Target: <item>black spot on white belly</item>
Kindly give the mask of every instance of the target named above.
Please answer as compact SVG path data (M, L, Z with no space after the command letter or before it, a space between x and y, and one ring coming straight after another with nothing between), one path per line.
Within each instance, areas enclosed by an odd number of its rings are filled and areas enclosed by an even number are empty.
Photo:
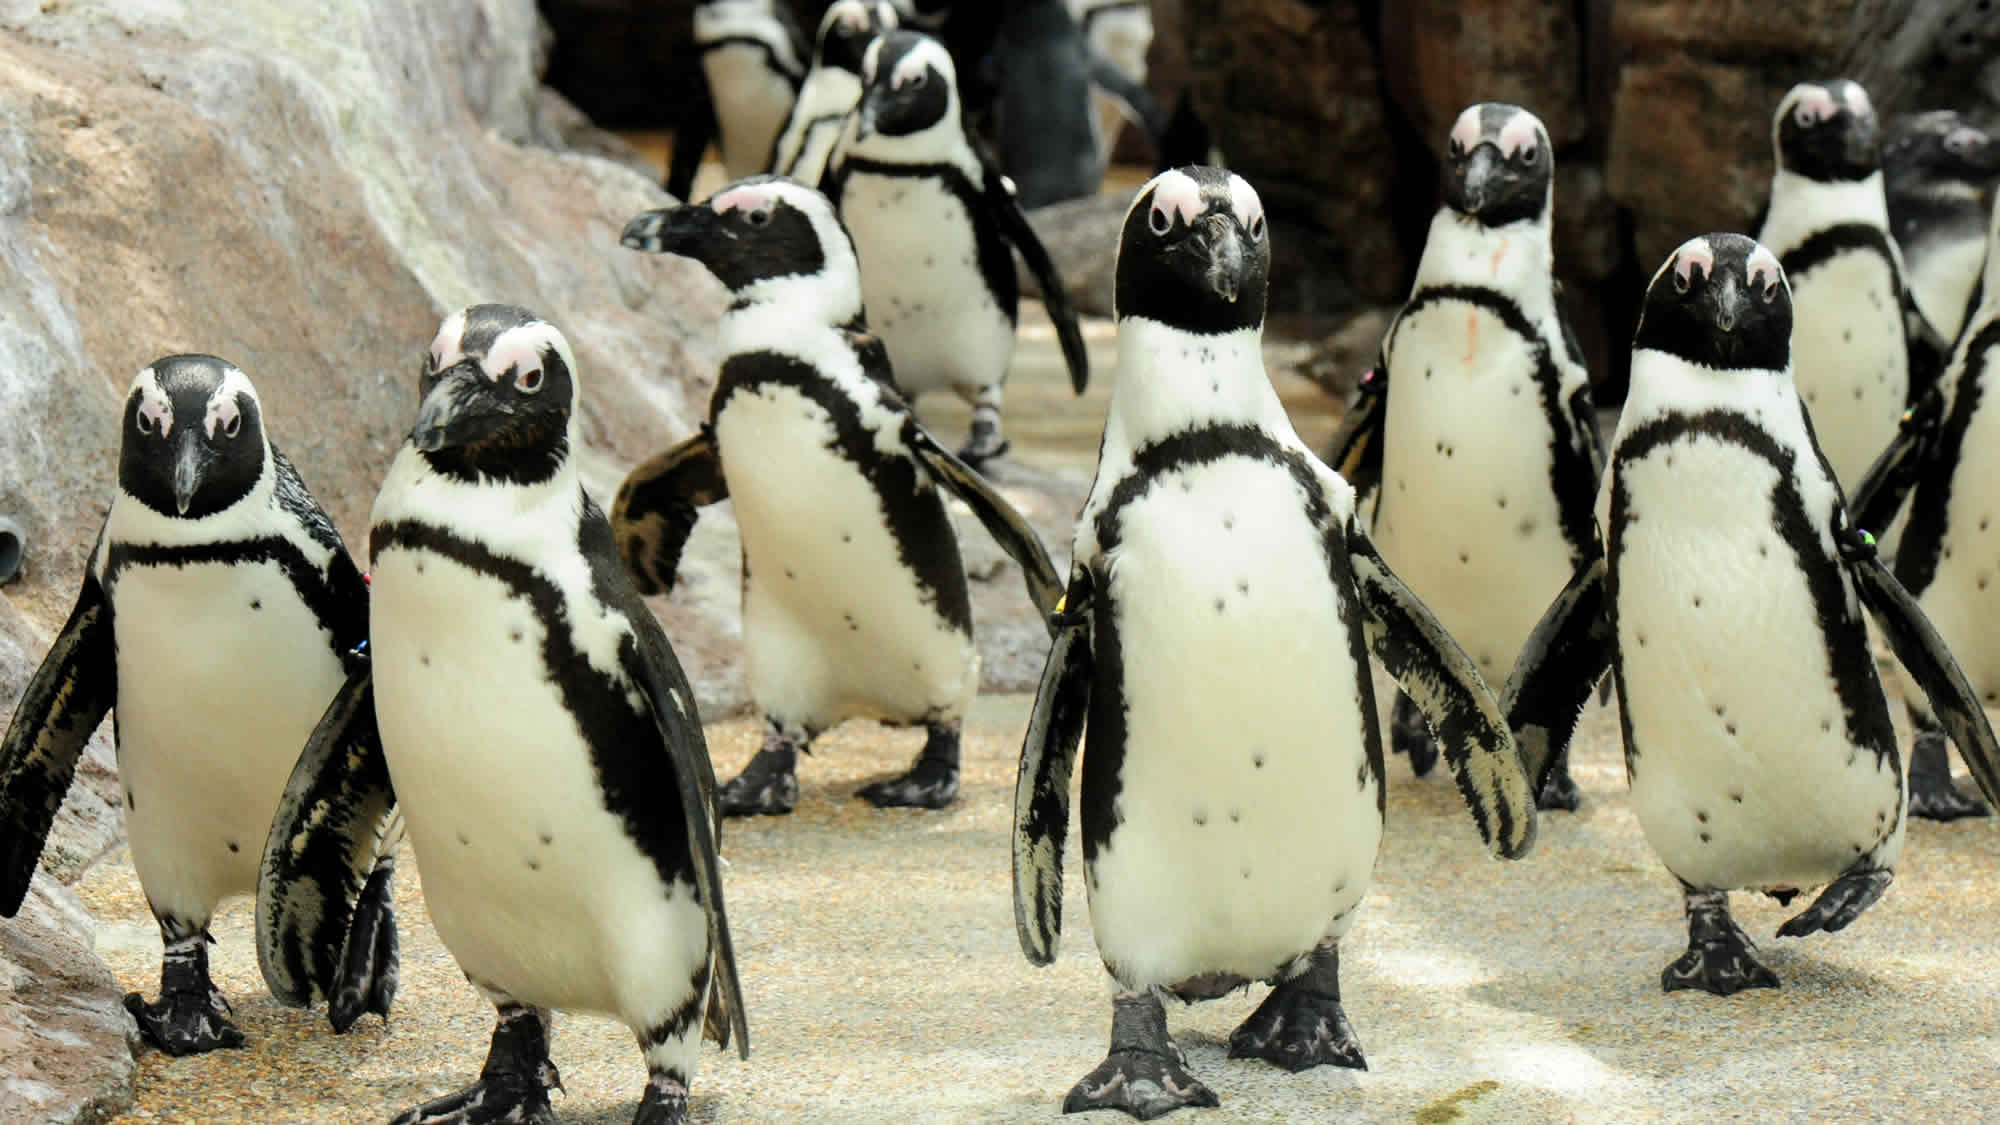
M1852 329L1843 329L1842 338L1844 343L1851 343L1852 339Z
M553 840L553 836L551 832L544 830L539 835L539 841L544 846L552 845Z
M1264 767L1265 763L1265 754L1260 751L1252 753L1252 758L1253 768L1260 769Z
M1695 814L1697 821L1706 825L1709 819L1709 814L1705 811L1697 810Z
M1805 399L1808 404L1816 403L1816 391L1808 390L1805 394Z
M262 604L260 599L253 598L250 603L250 609L254 611L261 610Z
M1225 530L1233 530L1233 514L1225 513L1222 520L1222 525Z
M1364 791L1366 790L1369 778L1367 763L1365 759L1357 768L1356 780L1358 789Z
M1734 722L1730 722L1725 725L1726 733L1733 738L1738 732L1737 726Z
M1820 724L1820 728L1823 733L1831 732L1832 727L1832 720L1829 718L1823 718Z
M1207 814L1205 809L1198 808L1193 811L1193 823L1197 826L1205 826L1207 822Z
M784 573L787 578L793 580L797 579L794 569L788 567L784 569Z
M1744 796L1742 792L1738 791L1730 793L1730 798L1733 803L1742 804L1744 800Z
M463 831L456 834L457 841L463 846L469 846L470 841L468 836Z
M1240 579L1237 584L1237 588L1239 595L1247 596L1249 585L1247 579Z
M539 859L530 858L525 861L525 864L529 870L539 872L541 865Z
M420 574L424 573L424 561L420 558L414 561L414 567L415 573Z
M1699 837L1700 842L1705 843L1711 842L1712 838L1709 832L1704 831L1699 833Z
M1462 564L1465 564L1469 563L1469 552L1464 550L1459 551L1459 558Z
M1646 644L1646 640L1643 632L1636 633L1636 644L1640 647L1644 647Z
M1232 823L1240 823L1241 817L1240 809L1230 809L1229 818Z
M516 643L520 643L523 639L524 635L523 630L519 628L514 628L509 631L510 640Z
M1702 598L1698 595L1694 595L1692 598L1692 607L1698 609L1702 606Z
M1242 866L1241 871L1242 878L1246 880L1250 879L1252 874L1250 866L1246 864Z
M843 618L851 631L858 631L858 623L852 614L847 614L843 613Z
M126 796L128 811L136 809L136 801L131 791L127 789Z
M1523 519L1517 526L1517 531L1520 536L1524 538L1531 537L1537 528L1537 521L1531 519Z
M1218 613L1224 612L1225 608L1225 602L1223 598L1216 598L1214 604L1215 608Z
M843 532L841 537L843 543L851 543L852 539L851 533Z
M1863 393L1863 389L1859 387L1853 388L1853 398L1857 401L1861 400Z
M1504 495L1497 497L1496 502L1498 507L1504 510L1507 506L1507 498Z
M1424 378L1428 380L1428 379L1432 378L1433 372L1433 368L1427 367L1424 373Z
M420 664L427 667L431 664L431 661L427 654L420 654Z
M232 853L240 853L240 846L237 842L231 841L226 841L227 849Z

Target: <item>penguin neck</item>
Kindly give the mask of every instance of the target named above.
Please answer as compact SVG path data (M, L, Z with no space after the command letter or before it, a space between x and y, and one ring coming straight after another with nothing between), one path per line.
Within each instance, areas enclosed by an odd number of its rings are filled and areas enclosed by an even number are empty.
M1857 223L1888 231L1889 225L1882 173L1878 171L1859 181L1820 182L1781 168L1773 177L1768 213L1757 240L1782 257L1822 230L1840 224Z
M1804 418L1792 370L1716 368L1692 362L1679 356L1650 348L1637 348L1632 355L1629 387L1599 489L1595 511L1601 528L1609 528L1608 504L1619 448L1629 434L1644 425L1664 418L1722 411L1745 415L1797 454L1808 444ZM1832 503L1831 484L1813 487L1814 499Z
M1546 215L1494 228L1467 217L1448 207L1441 207L1433 218L1417 273L1414 290L1450 285L1469 285L1501 291L1521 302L1537 301L1549 294L1553 263L1551 228Z
M438 470L423 453L407 443L395 455L371 512L371 526L409 520L450 528L516 558L533 559L576 542L573 533L551 541L551 527L574 528L580 516L582 494L574 454L581 447L576 416L573 412L567 423L568 454L558 460L549 476L525 483L487 477L468 479Z
M1175 433L1204 425L1251 425L1279 433L1290 433L1290 423L1262 365L1261 326L1214 334L1199 334L1135 315L1119 320L1117 338L1118 362L1107 421L1106 444L1134 450Z
M191 518L160 512L120 488L108 517L107 538L120 543L166 546L187 546L248 540L269 535L282 522L273 518L277 472L273 452L266 440L260 474L248 491L230 506L201 517Z
M985 170L958 123L959 108L955 99L945 119L922 130L904 135L873 134L863 141L852 141L854 125L852 118L843 129L844 146L851 157L896 166L947 165L967 176L976 191L983 182Z
M796 323L835 326L848 324L862 316L859 273L852 256L843 260L830 257L820 272L809 275L792 275L763 279L734 292L723 319L723 332L730 333L732 323L750 320L768 323L768 310L781 309Z

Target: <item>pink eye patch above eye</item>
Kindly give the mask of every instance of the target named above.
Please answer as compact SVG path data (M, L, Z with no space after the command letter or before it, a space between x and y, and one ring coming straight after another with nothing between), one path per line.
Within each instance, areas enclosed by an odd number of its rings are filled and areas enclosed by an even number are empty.
M1693 282L1692 270L1699 267L1704 277L1711 275L1714 269L1714 253L1712 247L1703 239L1695 239L1683 245L1677 254L1674 269L1676 275L1685 285Z
M1533 149L1539 142L1539 131L1534 119L1523 112L1510 119L1500 132L1497 143L1503 155L1512 157L1525 149Z
M211 400L208 405L203 426L208 437L215 438L219 428L227 433L240 417L240 411L233 394L227 394Z
M736 188L725 192L713 198L710 202L711 208L718 214L726 214L738 210L757 210L769 207L773 201L771 192L753 186Z
M139 417L144 420L163 437L169 434L172 424L172 406L164 399L155 397L149 392L143 399L137 411Z
M1153 196L1153 207L1184 223L1191 223L1207 211L1209 205L1202 199L1200 185L1191 178L1178 172L1168 172L1159 177Z

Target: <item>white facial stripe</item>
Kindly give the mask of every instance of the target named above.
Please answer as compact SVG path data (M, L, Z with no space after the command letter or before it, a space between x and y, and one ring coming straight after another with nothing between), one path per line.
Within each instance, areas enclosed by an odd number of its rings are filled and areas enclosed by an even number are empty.
M138 411L139 416L163 437L170 433L173 422L173 413L171 401L159 384L155 370L150 366L141 370L134 379L133 387L141 392L141 402Z
M1947 149L1953 151L1961 151L1976 148L1986 140L1986 134L1981 130L1968 126L1959 126L1946 135L1943 142Z
M482 372L490 380L497 382L511 369L515 370L517 379L543 367L544 350L557 350L554 345L563 339L553 326L542 322L535 322L506 330L497 337L481 362Z
M1673 268L1676 275L1684 282L1692 282L1692 270L1698 267L1705 277L1713 274L1715 258L1713 248L1704 237L1697 237L1683 244L1676 252Z
M1760 289L1777 284L1783 280L1783 273L1778 257L1760 243L1750 256L1747 267L1751 286Z
M1809 126L1833 117L1839 109L1831 94L1820 86L1803 85L1795 88L1792 95L1786 100L1791 103L1791 111L1800 124Z
M1503 155L1511 158L1524 149L1538 145L1540 141L1540 123L1531 113L1521 112L1510 118L1500 132L1497 143Z
M718 214L727 214L738 209L752 211L769 209L773 204L777 193L773 190L774 185L760 184L729 189L711 199L709 205Z
M1480 117L1480 109L1476 105L1463 111L1457 120L1450 134L1450 138L1461 152L1468 152L1477 147L1481 140Z
M1857 116L1872 116L1872 105L1866 90L1858 83L1851 83L1846 87L1844 99L1849 110Z
M463 310L450 314L443 322L430 347L430 356L434 370L441 371L462 361L464 357L461 347L465 326L465 314Z
M1154 180L1153 207L1179 219L1185 223L1191 223L1207 211L1208 205L1201 197L1201 186L1192 178L1176 169L1159 174Z
M231 367L226 372L220 385L207 401L204 420L204 428L208 437L213 439L218 432L227 432L228 427L239 417L238 395L246 395L255 401L255 392L246 375L238 369Z
M865 49L862 61L861 74L864 84L872 84L875 75L878 67L880 52L884 41L884 37L877 37Z
M1239 222L1246 230L1250 228L1255 219L1262 216L1261 200L1249 183L1239 176L1232 174L1230 180L1232 207Z
M908 52L897 65L892 77L893 86L900 88L914 80L928 68L933 68L946 75L951 74L949 57L933 42L926 42L918 45Z

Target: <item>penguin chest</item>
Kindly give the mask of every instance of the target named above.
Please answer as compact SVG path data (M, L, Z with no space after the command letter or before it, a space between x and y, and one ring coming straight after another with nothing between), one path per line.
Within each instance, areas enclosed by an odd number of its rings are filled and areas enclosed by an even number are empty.
M1872 851L1901 830L1901 777L1890 745L1857 745L1850 731L1850 712L1888 718L1859 623L1829 622L1810 585L1844 585L1813 532L1803 543L1787 540L1784 515L1767 500L1781 486L1775 466L1728 443L1698 440L1672 443L1639 460L1619 463L1617 485L1629 494L1628 519L1613 528L1619 687L1627 732L1627 757L1634 810L1650 843L1675 875L1702 889L1810 887L1826 881ZM1836 661L1862 661L1868 699L1845 700L1837 686Z
M1905 247L1909 287L1921 313L1947 342L1955 340L1963 323L1973 288L1978 282L1986 254L1984 232L1975 225L1968 236L1938 239L1919 254L1911 247Z
M1959 462L1950 468L1950 492L1932 580L1920 593L1920 606L1943 638L1985 706L2000 706L2000 641L1991 625L2000 618L2000 487L2000 406L1994 394L1983 389L1959 447ZM1984 369L1991 372L2000 361L1999 345L1989 349ZM1904 677L1912 698L1922 698L1919 690ZM1979 356L1968 356L1967 370L1980 361Z
M1503 683L1540 613L1568 580L1574 565L1551 476L1553 444L1570 438L1545 411L1537 375L1544 353L1541 342L1521 336L1488 309L1453 300L1424 304L1398 327L1391 364L1381 495L1372 536L1390 566L1421 597L1474 659L1489 682Z
M1902 313L1890 264L1877 253L1853 250L1836 256L1791 279L1794 300L1793 363L1800 396L1805 401L1819 444L1843 487L1851 489L1893 438L1907 398L1908 376Z
M128 822L135 868L157 912L202 923L222 897L254 890L257 866L274 811L298 754L344 676L330 637L275 561L228 565L128 566L120 571L113 590L118 676L116 705L120 774L129 799Z
M766 171L776 138L784 126L793 104L796 90L788 78L771 67L766 49L758 45L743 44L714 47L703 53L703 67L712 93L720 129L719 146L727 174L732 180Z
M1092 925L1106 963L1127 987L1172 984L1209 973L1261 980L1344 925L1368 885L1381 834L1376 774L1369 762L1366 669L1357 665L1351 645L1357 609L1331 577L1321 533L1306 516L1299 486L1282 465L1234 457L1163 475L1118 514L1118 538L1098 565L1106 607L1098 610L1098 667L1121 669L1119 681L1101 684L1085 751L1082 808L1086 839L1102 839L1088 865ZM1123 711L1123 732L1099 720L1109 706Z
M824 406L783 384L767 383L732 394L715 424L747 564L743 611L747 670L752 696L768 717L823 728L851 716L900 721L961 715L978 685L979 660L969 632L952 619L968 620L966 582L952 525L931 483L905 460L873 480L859 461L873 450L843 450L839 430ZM872 444L884 440L863 428L859 438Z
M689 975L706 946L706 919L687 882L668 884L607 806L584 729L565 695L562 677L595 675L589 651L569 654L574 667L552 668L545 659L551 628L585 628L590 622L546 619L532 600L498 578L431 551L398 545L378 552L371 581L371 642L378 725L432 919L444 943L472 979L529 1004L595 1011L640 1021L689 991ZM607 753L666 753L627 724L628 743ZM594 613L571 603L565 614Z
M778 172L808 185L818 184L847 115L854 109L859 97L859 80L847 72L832 68L822 68L808 76L779 143Z
M1016 305L1010 276L1003 296L981 272L976 224L991 225L985 217L969 212L966 203L937 176L850 173L842 190L841 217L854 239L861 270L864 302L870 326L885 342L899 387L912 394L925 390L989 385L1006 376L1013 349Z

